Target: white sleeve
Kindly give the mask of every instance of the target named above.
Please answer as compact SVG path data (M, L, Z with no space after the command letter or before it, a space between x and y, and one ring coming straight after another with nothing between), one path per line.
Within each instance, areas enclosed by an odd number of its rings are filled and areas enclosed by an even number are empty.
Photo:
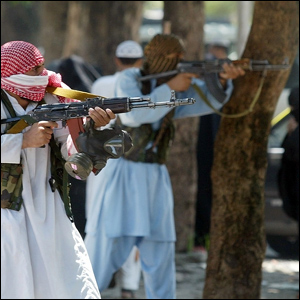
M163 102L170 101L171 97L171 90L167 84L164 84L160 86L155 88L151 93L147 95L143 95L141 91L141 83L137 80L140 75L139 69L135 68L130 68L122 71L118 78L116 82L116 88L115 92L117 97L150 97L151 102ZM160 107L155 109L149 108L142 108L134 109L128 113L118 114L123 124L127 126L136 127L140 126L141 124L152 123L157 122L167 114L173 108L167 107Z
M23 140L23 136L22 132L17 134L1 134L1 163L20 163L21 157L21 152ZM1 119L5 119L10 117L7 112L5 106L1 100ZM1 133L5 133L7 125L5 124L1 124Z

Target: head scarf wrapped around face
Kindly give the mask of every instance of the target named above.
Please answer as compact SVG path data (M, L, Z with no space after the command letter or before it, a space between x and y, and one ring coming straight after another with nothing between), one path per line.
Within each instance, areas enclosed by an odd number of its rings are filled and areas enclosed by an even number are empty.
M157 34L146 46L144 50L144 55L145 59L144 61L143 70L145 74L154 74L172 70L176 69L177 64L182 59L178 56L182 54L186 51L185 50L183 44L180 38L175 35L171 34ZM169 54L178 54L174 57L168 57Z
M36 66L44 62L44 58L38 49L33 45L27 42L21 41L11 41L1 46L1 88L16 94L21 97L34 101L39 101L44 97L45 89L48 84L48 77L46 69L40 76L35 76L23 75Z

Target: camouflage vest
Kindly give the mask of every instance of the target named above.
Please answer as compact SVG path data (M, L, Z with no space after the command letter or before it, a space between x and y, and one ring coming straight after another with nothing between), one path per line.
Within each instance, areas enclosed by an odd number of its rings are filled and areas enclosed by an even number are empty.
M131 135L133 143L133 147L127 152L123 156L124 158L132 161L139 162L154 163L165 164L166 162L171 144L174 138L175 130L174 122L173 121L174 109L164 117L160 129L156 131L153 130L151 124L144 124L139 127L135 128L123 126L121 128L125 130ZM146 149L146 147L149 143L153 143L151 147Z
M1 163L1 208L7 208L19 211L23 202L22 195L22 164ZM66 214L73 223L73 215L71 209L70 199L69 195L70 185L68 179L68 175L64 167L65 161L61 154L59 145L57 145L52 134L52 137L49 144L51 149L51 176L49 183L53 192L57 189L64 203ZM3 90L1 90L1 99L12 117L16 116L15 112L7 96ZM13 122L8 124L6 131L10 129L17 122ZM45 103L43 99L40 103L41 104Z
M1 163L1 208L7 208L19 211L23 202L22 195L21 197L22 191L22 176L23 174L22 163L17 164L7 163ZM1 98L11 117L16 117L15 112L5 92L1 88ZM6 131L13 126L16 122L8 124Z

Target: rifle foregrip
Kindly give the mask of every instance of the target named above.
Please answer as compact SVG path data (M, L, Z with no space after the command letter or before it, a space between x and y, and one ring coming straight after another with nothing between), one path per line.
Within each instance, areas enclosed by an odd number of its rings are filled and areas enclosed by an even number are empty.
M130 99L127 97L121 97L116 98L93 98L87 99L88 105L93 108L97 106L102 108L103 110L110 109L111 109L113 113L117 114L118 113L122 113L129 112L131 109L129 103L130 105Z

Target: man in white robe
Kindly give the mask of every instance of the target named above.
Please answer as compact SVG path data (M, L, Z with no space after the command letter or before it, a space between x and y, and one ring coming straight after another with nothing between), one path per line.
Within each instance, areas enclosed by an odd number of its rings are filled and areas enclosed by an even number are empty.
M115 92L115 84L118 77L123 70L134 67L139 68L142 66L143 60L143 49L138 43L132 40L126 40L119 44L115 53L115 64L118 70L112 75L102 76L95 81L92 86L91 91L94 94L103 96L109 98L115 97L114 90ZM137 247L134 246L128 258L119 271L121 286L121 298L133 298L135 291L139 289L141 273L141 266ZM87 189L94 190L93 181L93 173L87 180ZM116 119L112 120L108 126L112 126ZM102 201L102 199L98 197L98 202ZM92 185L88 184L91 179Z
M224 97L223 101L214 98L204 81L197 78L195 73L181 73L170 77L155 79L143 84L138 80L141 76L173 71L183 58L184 48L180 40L175 35L163 35L157 34L144 49L144 63L142 69L130 68L122 71L117 80L115 88L115 96L124 97L139 96L150 97L152 102L168 101L171 96L171 90L176 90L176 98L196 98L195 104L173 108L167 107L151 110L146 108L119 115L120 121L129 133L133 133L133 148L122 157L116 160L109 160L107 166L98 176L92 176L90 183L91 188L87 190L87 219L85 243L89 254L100 290L107 288L113 273L121 267L134 245L139 249L145 289L146 299L176 299L175 245L176 237L173 210L173 194L171 182L165 162L167 151L174 131L172 127L172 119L198 116L212 113L213 111L193 88L192 84L201 89L214 108L220 109L229 99L233 89L232 79L244 75L245 71L230 64L223 64L224 71L219 73L219 85Z
M97 299L101 298L84 242L75 226L66 215L64 204L57 190L52 191L49 182L51 175L50 149L49 142L52 135L62 145L61 150L65 158L68 156L66 144L69 130L51 121L41 121L25 128L22 132L13 134L6 134L7 124L1 124L1 164L17 164L22 163L23 174L22 181L22 204L19 210L3 208L1 203L1 299ZM36 47L29 43L21 41L12 41L1 46L1 119L10 118L9 110L3 101L3 97L9 100L17 116L24 115L36 107L39 101L44 99L46 103L66 102L71 100L45 93L45 88L50 85L56 87L60 86L65 87L61 80L60 75L46 70L44 66L44 58ZM96 108L90 110L90 116L94 121L96 126L104 126L115 116L112 111Z

